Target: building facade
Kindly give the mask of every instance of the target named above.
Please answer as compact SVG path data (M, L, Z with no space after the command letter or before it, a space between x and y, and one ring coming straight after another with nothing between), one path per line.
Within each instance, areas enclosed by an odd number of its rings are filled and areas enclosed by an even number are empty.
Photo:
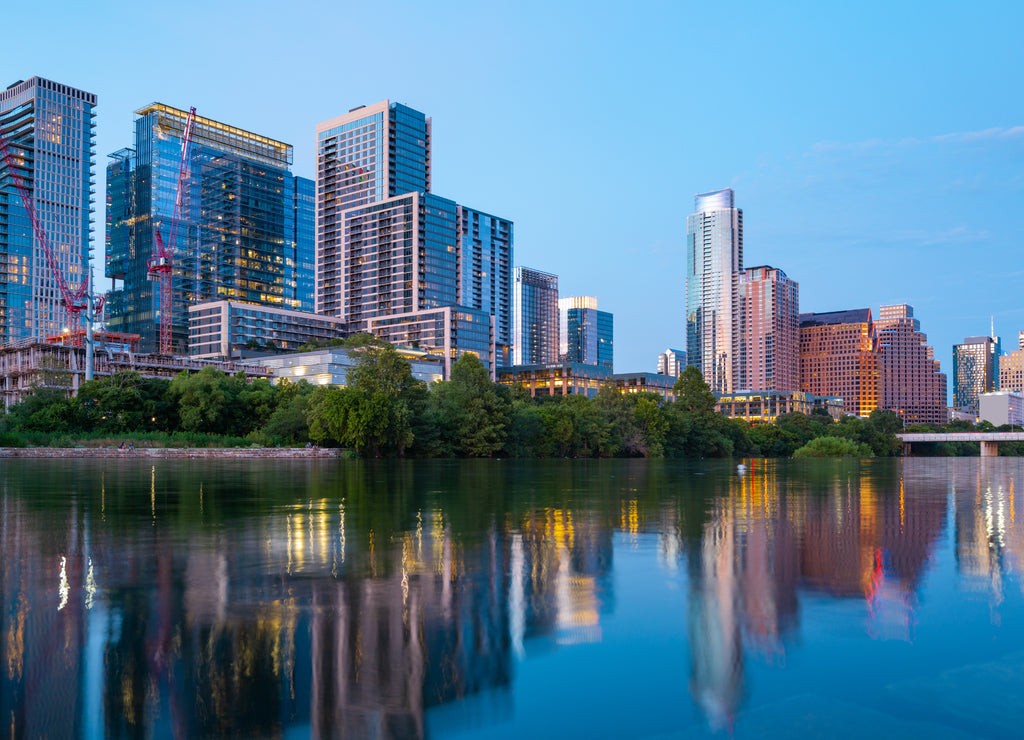
M819 396L832 396L842 398L845 412L860 417L865 417L878 407L881 399L882 371L880 352L870 308L843 311L800 314L800 391Z
M979 412L978 416L980 420L990 422L995 426L1012 425L1017 426L1024 425L1024 395L1018 392L1002 390L990 393L984 393L979 396Z
M667 348L666 351L658 354L657 374L666 375L677 378L681 375L687 364L686 355L686 351L671 348Z
M290 145L200 116L195 118L174 243L170 241L184 134L188 112L156 103L136 111L135 146L112 153L107 173L106 274L115 284L107 299L107 324L115 330L141 334L143 351L155 351L160 318L159 283L150 281L147 262L153 255L157 230L172 256L172 349L183 353L188 343L188 306L212 300L231 300L294 309L309 307L313 243L311 230L312 182L289 173L293 153Z
M559 298L559 331L560 357L564 362L597 365L613 370L614 365L614 319L610 312L597 310L597 298L590 296Z
M29 339L40 339L79 327L70 327L54 269L58 270L71 291L77 291L89 277L90 237L93 227L96 95L37 76L25 81L18 81L0 92L0 129L12 162L31 200L30 207L49 245L53 261L52 266L34 234L28 212L4 158L0 158L0 343Z
M559 355L559 323L558 276L525 267L515 267L513 282L513 326L512 365L532 365L557 363Z
M896 411L906 423L944 424L947 420L946 394L947 390L946 375L940 372L940 362L934 358L933 348L927 345L927 336L920 331L920 321L914 317L913 307L906 304L881 306L875 328L881 353L882 371L882 393L880 408Z
M305 381L314 385L347 386L348 373L358 364L358 353L341 347L330 347L308 352L291 353L274 357L260 357L239 361L238 365L259 367L271 373L274 384L285 380L289 382ZM400 347L396 349L400 355L410 362L410 367L413 378L429 383L442 379L442 364L439 358L406 348Z
M713 392L718 393L730 392L743 385L741 377L745 366L741 302L738 295L739 277L743 261L743 232L742 211L735 207L733 190L725 189L696 195L694 213L687 219L686 266L686 297L687 362L699 369Z
M955 409L977 416L979 412L979 396L985 393L991 393L999 390L1000 368L1000 341L999 337L978 336L965 338L964 343L953 346L953 405Z
M716 411L730 418L739 418L752 423L774 423L778 416L790 413L800 413L808 415L819 409L824 410L833 419L837 420L843 415L844 409L843 399L831 396L819 396L799 391L746 391L718 396L716 402Z
M1019 332L1018 341L1018 349L1007 353L999 358L999 388L1003 391L1012 391L1024 394L1024 332Z
M346 326L340 319L313 313L232 301L215 301L189 306L189 353L190 357L225 359L243 357L247 351L294 351L311 341L328 341L346 336Z
M424 350L445 355L447 368L453 358L466 351L476 353L493 374L496 364L506 362L512 345L512 222L431 194L430 119L418 111L388 100L369 106L362 106L317 126L317 264L316 311L344 320L350 331L372 331L382 338L408 337Z
M742 388L760 391L795 391L799 389L799 286L781 270L770 266L746 267L739 275L739 295L744 341L745 366L737 381Z

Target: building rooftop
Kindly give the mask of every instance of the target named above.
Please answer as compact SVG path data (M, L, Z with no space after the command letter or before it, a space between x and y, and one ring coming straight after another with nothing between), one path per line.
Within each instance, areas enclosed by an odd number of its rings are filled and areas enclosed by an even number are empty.
M811 326L865 323L871 320L871 310L866 308L820 313L800 313L799 318L800 327Z

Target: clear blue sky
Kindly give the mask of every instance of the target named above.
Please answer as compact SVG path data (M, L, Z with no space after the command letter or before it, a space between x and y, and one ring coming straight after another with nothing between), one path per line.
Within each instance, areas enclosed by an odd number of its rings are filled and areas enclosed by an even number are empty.
M1024 188L1023 3L1004 3L526 2L493 3L187 2L54 2L43 11L25 2L4 9L3 85L38 74L98 94L97 253L102 254L105 155L132 142L132 110L156 100L294 144L296 175L313 176L315 123L380 99L398 100L433 116L433 192L515 221L515 263L559 274L562 295L594 295L615 317L616 371L654 370L657 353L668 346L685 348L684 238L694 193L732 186L745 220L745 265L772 264L800 283L801 311L826 311L911 302L947 374L954 341L988 332L991 314L1007 350L1024 324L1021 198Z

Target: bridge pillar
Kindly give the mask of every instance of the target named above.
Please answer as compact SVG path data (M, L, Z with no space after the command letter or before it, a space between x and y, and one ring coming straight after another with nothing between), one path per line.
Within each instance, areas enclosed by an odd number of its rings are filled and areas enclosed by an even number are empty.
M994 441L980 441L980 457L998 457L998 442Z

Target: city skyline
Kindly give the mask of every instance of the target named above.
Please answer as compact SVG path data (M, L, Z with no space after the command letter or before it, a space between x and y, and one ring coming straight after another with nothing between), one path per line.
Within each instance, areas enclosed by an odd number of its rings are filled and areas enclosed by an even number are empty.
M332 12L301 4L271 29L261 24L273 6L256 4L245 18L231 5L194 12L111 3L98 7L64 5L40 46L38 36L13 34L4 85L36 75L97 94L97 194L105 191L104 157L130 138L134 110L158 100L263 133L295 146L294 174L313 177L315 126L358 105L391 98L428 113L434 119L432 191L457 197L516 222L516 262L559 275L563 295L592 294L617 318L617 369L653 370L653 359L664 347L685 345L685 222L695 193L731 186L745 213L745 263L780 265L801 287L801 311L823 312L912 303L945 373L951 374L952 345L987 331L994 315L997 334L1006 337L1024 327L1024 311L1008 282L1020 271L1015 245L1024 234L1012 217L1024 144L1021 103L1007 94L1022 56L1011 33L1024 10L1001 4L998 27L952 4L937 5L924 20L913 9L887 8L887 27L876 27L873 8L749 7L735 14L729 29L678 45L679 29L714 26L714 7L645 5L622 19L613 5L544 7L538 6L471 8L401 4L386 11L355 7ZM712 61L734 88L714 116L697 116L691 74ZM144 46L77 46L80 38L105 37L128 18L152 30ZM358 29L343 60L318 54L340 22ZM394 53L373 68L353 75L347 61L371 53L386 39ZM34 27L31 8L4 11L12 27ZM453 50L439 50L434 40L443 28L466 41ZM234 55L244 62L210 75L213 62ZM611 187L597 187L610 168L619 173ZM92 245L97 262L103 252L98 228ZM188 36L190 51L172 54ZM278 54L256 54L272 42ZM633 219L640 207L654 218Z

